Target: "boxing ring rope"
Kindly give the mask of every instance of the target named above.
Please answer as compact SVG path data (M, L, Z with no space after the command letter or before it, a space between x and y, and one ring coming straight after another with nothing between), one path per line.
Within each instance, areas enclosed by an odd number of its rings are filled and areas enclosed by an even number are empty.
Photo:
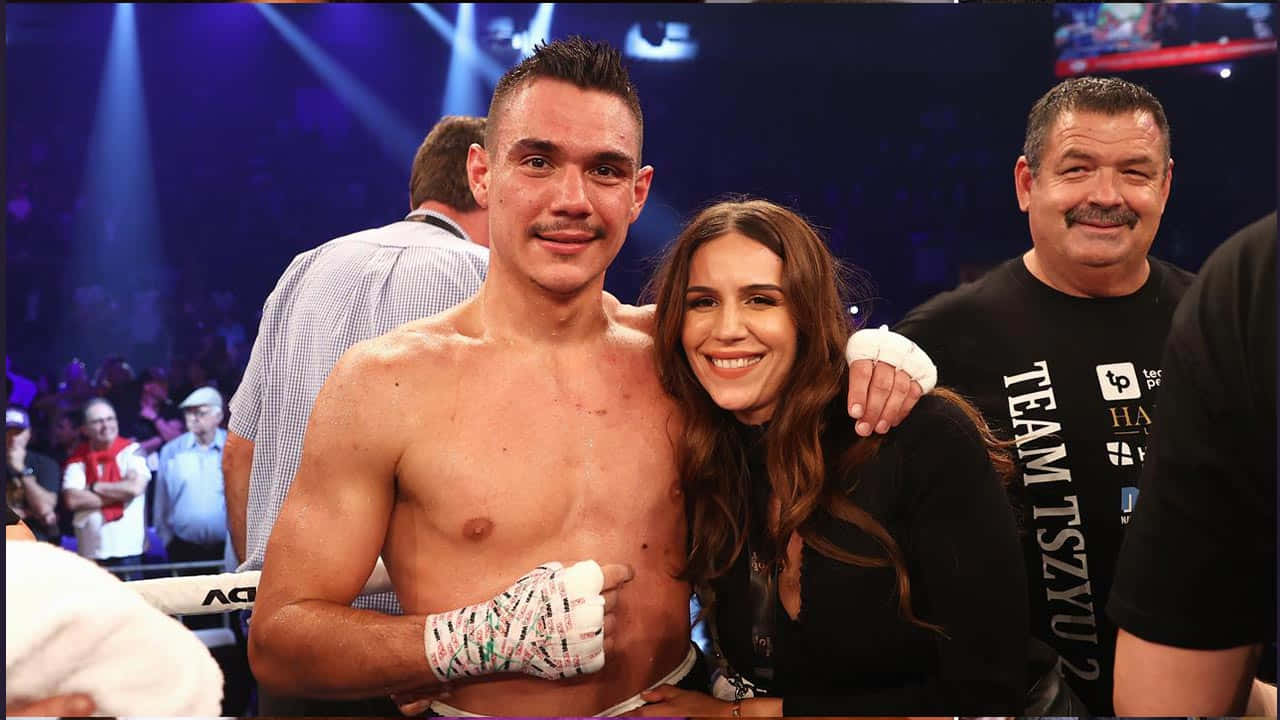
M253 608L261 571L241 572L158 578L126 581L127 586L155 608L168 615L196 615L217 614ZM391 581L380 557L360 594L392 591ZM177 568L171 566L139 565L135 566L110 568L118 573ZM198 566L202 563L178 563L173 566Z

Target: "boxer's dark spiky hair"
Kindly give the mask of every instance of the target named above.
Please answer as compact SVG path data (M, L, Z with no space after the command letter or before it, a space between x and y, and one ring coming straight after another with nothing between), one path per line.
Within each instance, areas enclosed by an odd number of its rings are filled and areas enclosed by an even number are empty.
M493 130L500 122L501 116L510 97L527 82L537 78L551 78L570 83L580 88L599 91L615 96L625 103L637 121L643 138L643 116L638 96L618 51L607 43L588 40L576 35L565 39L536 46L532 55L504 74L495 87L488 113L490 132L488 138L496 137Z

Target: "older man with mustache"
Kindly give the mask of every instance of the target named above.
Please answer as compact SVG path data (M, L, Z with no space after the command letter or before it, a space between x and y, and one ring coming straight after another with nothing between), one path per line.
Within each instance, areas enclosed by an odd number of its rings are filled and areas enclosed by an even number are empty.
M896 330L914 339L937 362L940 382L974 399L998 435L1015 442L1021 473L1015 489L1023 525L1032 634L1057 649L1065 677L1095 715L1112 715L1112 666L1117 631L1102 613L1125 526L1133 507L1160 380L1161 353L1175 307L1192 280L1191 274L1149 255L1170 192L1172 172L1169 125L1160 102L1146 90L1121 79L1084 77L1061 82L1036 102L1028 117L1023 154L1015 162L1014 179L1019 208L1028 216L1032 248L993 269L982 279L931 299L908 314Z

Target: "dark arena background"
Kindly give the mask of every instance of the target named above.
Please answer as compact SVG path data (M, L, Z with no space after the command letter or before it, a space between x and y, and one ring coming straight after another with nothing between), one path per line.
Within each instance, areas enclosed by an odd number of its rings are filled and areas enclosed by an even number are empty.
M1121 72L1161 98L1173 128L1173 191L1153 253L1192 271L1233 231L1275 208L1275 18L1269 5L1154 6L1141 17L1110 17L1107 8L1085 5L521 5L13 4L6 8L6 336L12 398L25 405L128 363L136 374L153 366L168 370L171 399L206 381L231 394L252 346L263 301L292 256L342 234L395 221L405 214L410 160L425 131L443 114L484 114L495 79L537 41L580 34L624 49L646 113L644 159L657 169L651 198L607 278L607 288L625 301L636 301L656 256L692 211L714 198L733 192L768 197L799 210L823 228L837 255L864 270L874 282L874 302L861 304L872 322L892 323L918 303L1029 247L1026 219L1016 208L1012 174L1030 104L1064 74Z

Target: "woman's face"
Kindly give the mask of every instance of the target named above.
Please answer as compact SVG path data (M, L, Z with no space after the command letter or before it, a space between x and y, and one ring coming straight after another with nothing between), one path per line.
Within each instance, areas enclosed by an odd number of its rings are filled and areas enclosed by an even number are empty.
M782 288L783 260L764 245L734 231L702 244L692 255L686 296L681 340L689 362L700 383L719 407L731 411L744 424L761 424L772 417L780 392L795 361L797 334Z

